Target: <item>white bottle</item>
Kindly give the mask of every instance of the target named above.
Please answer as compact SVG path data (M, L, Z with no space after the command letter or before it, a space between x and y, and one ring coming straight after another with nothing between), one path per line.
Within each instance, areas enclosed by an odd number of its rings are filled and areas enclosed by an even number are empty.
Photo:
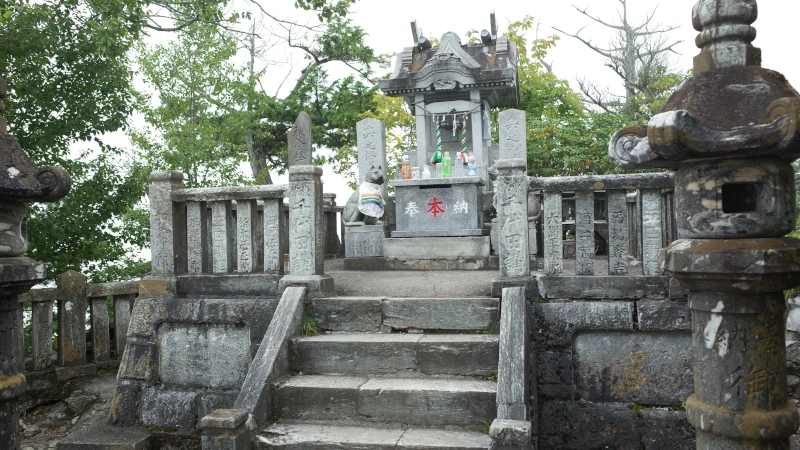
M475 160L474 152L469 152L468 159L468 165L467 176L476 176L478 175Z
M460 177L465 176L464 171L464 162L462 152L458 151L456 154L456 160L454 165L453 176L456 177Z

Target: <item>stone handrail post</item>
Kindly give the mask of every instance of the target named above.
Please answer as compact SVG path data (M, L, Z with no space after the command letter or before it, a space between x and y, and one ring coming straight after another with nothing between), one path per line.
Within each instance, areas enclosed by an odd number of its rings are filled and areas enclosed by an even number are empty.
M333 291L333 279L324 273L324 251L325 243L322 186L321 180L322 169L313 165L312 146L312 125L310 116L306 112L301 112L289 133L289 189L287 195L289 202L289 275L283 277L279 284L279 292L292 285L302 285L307 287L310 293L322 295Z
M150 212L151 254L152 266L151 275L142 280L140 290L140 295L148 297L169 296L174 295L177 291L177 280L176 273L180 268L181 262L185 263L185 250L186 240L184 235L186 228L186 214L180 211L173 202L172 197L173 191L184 187L183 182L184 177L183 173L176 171L154 171L150 177L151 184L149 194Z

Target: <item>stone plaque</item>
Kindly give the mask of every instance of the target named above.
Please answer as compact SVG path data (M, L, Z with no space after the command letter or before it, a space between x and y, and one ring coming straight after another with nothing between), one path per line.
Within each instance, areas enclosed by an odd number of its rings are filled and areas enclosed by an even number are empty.
M227 273L232 269L233 259L232 230L232 210L230 201L215 201L211 202L212 228L212 247L213 269L213 273Z
M498 217L500 228L501 249L500 258L501 276L509 277L529 275L528 231L527 210L527 195L528 187L527 176L523 174L509 176L499 176L496 183L498 192Z
M241 200L237 202L237 226L236 230L237 234L237 265L238 272L253 272L257 266L255 244L256 228L256 200Z
M283 241L281 229L285 221L282 209L282 199L268 199L264 201L263 216L263 237L264 253L264 270L268 272L280 272L283 268Z
M207 248L207 207L206 202L186 201L187 221L187 250L188 272L197 274L205 272L204 262L206 259L205 253Z
M345 234L346 243L345 248L345 256L348 258L373 257L380 257L384 256L384 248L383 241L386 235L383 225L362 225L364 226L348 227Z
M578 334L574 341L574 355L576 390L582 399L598 402L618 402L654 405L678 405L693 393L692 362L692 343L690 334L677 332L620 332L592 331Z
M608 191L607 197L608 212L607 216L609 240L608 252L609 260L609 275L628 275L628 265L627 265L629 249L628 248L628 240L627 207L626 192L621 190Z
M157 330L157 344L159 373L162 384L179 386L225 388L235 389L240 387L247 374L251 358L250 327L230 324L200 324L164 323Z
M298 116L293 126L290 130L288 137L289 159L289 166L308 165L313 165L312 154L312 126L311 117L303 110Z
M520 110L511 109L499 113L500 159L527 159L526 144L526 125L525 112Z
M643 275L660 275L661 271L659 257L659 251L663 246L662 239L661 196L659 190L649 189L642 189L642 231L643 253Z
M576 205L576 214L575 218L576 232L576 275L594 275L594 191L579 191L575 193Z
M560 191L553 193L545 193L544 198L543 224L544 252L544 265L545 273L549 275L561 275L563 271L562 232L562 204Z
M314 271L316 247L317 243L315 229L315 210L317 206L315 202L315 182L297 182L290 185L290 227L289 231L290 247L290 274L295 275L314 275Z

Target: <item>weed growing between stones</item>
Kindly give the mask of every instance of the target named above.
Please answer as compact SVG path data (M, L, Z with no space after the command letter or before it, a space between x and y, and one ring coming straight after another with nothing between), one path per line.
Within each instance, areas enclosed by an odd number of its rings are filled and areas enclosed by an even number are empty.
M317 325L313 318L304 315L301 328L301 334L304 336L316 336L318 333Z

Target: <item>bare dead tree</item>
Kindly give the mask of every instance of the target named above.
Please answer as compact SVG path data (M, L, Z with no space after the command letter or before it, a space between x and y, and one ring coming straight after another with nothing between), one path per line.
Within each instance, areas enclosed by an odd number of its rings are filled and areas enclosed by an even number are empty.
M613 95L608 88L600 87L584 78L577 80L586 102L597 106L606 111L621 109L627 113L632 106L634 98L641 93L648 94L655 79L670 68L670 53L678 54L673 49L683 41L669 39L668 33L678 28L677 26L667 26L654 21L657 7L639 23L633 23L628 16L628 0L618 0L622 8L617 10L618 20L610 21L588 13L588 8L581 9L573 5L578 12L594 22L614 31L614 36L606 46L595 44L591 39L580 36L586 25L573 34L554 27L555 30L578 40L605 59L605 65L614 71L622 80L625 90L625 97Z

